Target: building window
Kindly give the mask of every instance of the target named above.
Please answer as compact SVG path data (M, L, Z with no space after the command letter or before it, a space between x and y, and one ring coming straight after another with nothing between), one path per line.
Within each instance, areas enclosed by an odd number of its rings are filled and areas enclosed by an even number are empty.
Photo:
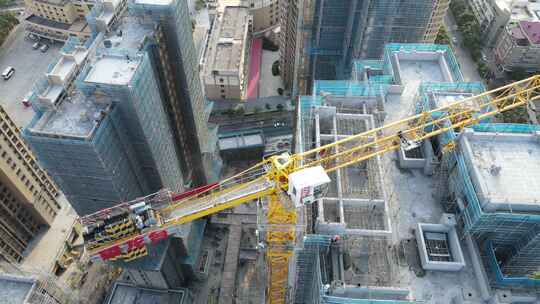
M225 90L221 90L221 93L225 93Z
M220 83L223 83L224 81L223 77L222 79L221 77L219 80Z
M222 100L223 99L226 99L226 96L225 95L221 95Z

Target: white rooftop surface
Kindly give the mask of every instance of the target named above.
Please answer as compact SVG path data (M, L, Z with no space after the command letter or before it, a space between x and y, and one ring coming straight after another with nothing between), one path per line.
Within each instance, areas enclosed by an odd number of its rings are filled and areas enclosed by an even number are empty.
M48 86L46 89L43 93L38 96L41 98L47 100L52 103L56 101L61 94L63 90L63 86L59 84L50 84L50 82Z
M250 147L258 145L263 145L263 137L259 134L249 134L251 135L236 136L228 137L219 139L219 146L220 150L226 150L243 148Z
M140 17L125 15L116 22L118 28L114 31L110 31L106 36L104 40L108 40L111 41L112 47L116 49L139 49L145 37L153 32L153 23L143 23ZM116 33L119 31L123 32L121 36Z
M438 82L444 82L444 78L442 74L441 68L438 61L432 60L417 60L403 59L399 58L401 77L404 83L425 81Z
M432 94L435 98L435 104L434 106L438 108L441 107L447 106L451 104L467 98L473 96L473 94L469 93L453 93L449 92L437 93L439 92Z
M86 57L88 53L88 51L84 48L80 47L76 47L71 54L76 62L78 64L82 63L82 62Z
M54 67L50 74L52 75L59 76L63 82L64 81L67 80L66 79L72 71L76 68L76 64L74 60L68 57L64 56L60 58L60 59Z
M102 20L107 24L109 24L113 18L114 16L114 12L115 11L104 8L100 15L96 18Z
M170 0L135 0L136 5L137 4L148 5L164 5L162 6L170 5L172 1Z
M125 85L129 83L134 75L139 63L138 57L130 58L129 61L127 57L113 56L104 56L100 58L97 58L92 67L85 80L86 82L101 83L115 85Z
M510 10L512 2L514 2L514 0L495 0L496 5L501 9L508 10Z
M529 134L476 133L468 132L461 137L461 144L471 177L481 204L489 211L540 212L540 144L537 137Z
M96 125L95 119L99 117L100 111L104 109L106 105L98 105L91 101L80 95L75 95L71 97L71 102L67 100L61 103L57 110L52 110L45 113L30 130L37 133L46 133L58 135L84 137L89 136Z
M501 5L505 10L511 11L511 19L516 20L536 21L540 20L540 3L536 3L525 0L512 1L510 0L500 0L496 2Z

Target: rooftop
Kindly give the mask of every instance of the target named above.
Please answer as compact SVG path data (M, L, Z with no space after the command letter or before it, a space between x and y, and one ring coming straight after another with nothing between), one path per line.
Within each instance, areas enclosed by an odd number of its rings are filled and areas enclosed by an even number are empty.
M27 298L29 295L36 282L34 279L30 278L4 274L0 274L0 298L2 299L2 303L7 304L21 304L26 303Z
M461 136L460 142L469 172L481 204L488 211L525 212L540 212L540 144L538 140L538 135L524 134L476 132L468 131Z
M125 85L129 84L137 69L141 59L137 57L127 55L123 56L119 55L103 55L96 58L88 74L85 79L86 82L101 83L115 85Z
M32 14L25 18L27 22L33 23L48 27L60 29L65 31L80 32L86 32L90 33L90 28L84 18L80 18L71 24L63 23L51 20Z
M63 55L60 59L49 74L53 76L58 76L63 83L69 75L75 70L76 66L76 61L71 58L64 56Z
M540 44L540 21L533 22L529 21L520 21L520 26L524 33L532 44Z
M188 301L187 291L183 289L173 289L165 290L145 288L137 287L130 284L116 282L110 296L106 303L110 304L181 304Z
M444 60L444 53L440 52L433 52L429 51L421 52L416 51L412 52L404 51L395 51L393 53L395 57L395 61L394 65L396 66L402 83L406 85L407 82L453 82L453 78L447 66L446 60Z
M471 93L465 93L443 92L433 92L432 95L434 104L430 106L432 106L432 108L438 108L450 105L451 104L469 97L471 97L474 95Z
M39 97L48 103L56 103L58 99L62 93L64 88L62 84L53 84L49 82L47 87L44 90L44 91L39 94Z
M145 37L152 34L154 26L152 23L145 23L142 17L124 14L116 23L117 27L115 31L111 31L105 36L104 41L110 41L111 43L110 47L118 49L129 49L140 50L143 44ZM105 47L102 41L101 47Z
M46 135L50 135L76 137L90 137L98 124L97 120L103 117L101 113L106 110L107 104L107 100L103 97L100 103L96 103L94 98L89 98L76 91L71 96L67 98L60 104L56 110L51 110L43 114L41 118L28 130L33 133L40 133Z
M227 6L221 18L217 21L209 41L209 47L207 59L207 76L211 76L214 71L222 72L232 72L237 74L241 68L242 60L244 56L244 50L247 46L247 32L249 13L249 9L245 7Z
M256 146L264 146L264 141L263 136L259 133L253 133L251 134L241 134L233 136L224 137L219 139L219 146L220 150L228 150L237 149L248 148Z
M145 5L162 6L166 6L171 5L171 3L175 0L135 0L134 3L136 4Z
M536 3L528 0L498 0L497 3L500 7L507 11L511 11L511 19L516 20L540 21L540 3Z

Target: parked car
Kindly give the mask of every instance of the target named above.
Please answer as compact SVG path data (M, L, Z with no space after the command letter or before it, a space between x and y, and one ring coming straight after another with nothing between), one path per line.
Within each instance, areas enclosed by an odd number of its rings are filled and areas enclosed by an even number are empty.
M33 41L37 42L39 41L39 37L32 33L28 33L26 37L30 40Z
M40 48L40 51L43 53L47 52L47 51L49 47L47 44L43 44Z
M25 107L27 108L31 106L31 102L30 99L33 93L32 91L31 91L27 93L23 98L21 102L24 106Z
M8 66L2 73L2 78L5 80L7 80L11 78L15 71L15 68Z
M488 60L488 59L487 55L483 52L481 52L481 57L482 61L487 62Z
M35 42L32 46L33 49L35 50L39 48L40 48L41 44L39 42Z

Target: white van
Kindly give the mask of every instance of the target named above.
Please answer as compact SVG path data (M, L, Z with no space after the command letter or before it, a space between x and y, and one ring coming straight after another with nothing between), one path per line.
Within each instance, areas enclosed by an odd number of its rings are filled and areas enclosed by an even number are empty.
M7 80L11 78L15 71L15 69L13 67L9 66L2 72L2 76L4 80Z

